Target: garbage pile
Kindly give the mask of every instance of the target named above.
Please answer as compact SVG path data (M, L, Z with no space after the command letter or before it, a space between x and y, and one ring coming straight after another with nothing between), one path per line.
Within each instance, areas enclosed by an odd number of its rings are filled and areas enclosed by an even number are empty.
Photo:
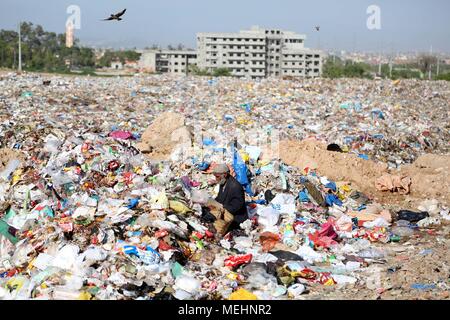
M410 81L400 85L385 82L310 80L299 82L272 80L254 82L232 79L178 78L159 76L107 79L52 77L50 81L42 76L9 74L0 77L1 126L0 205L0 299L164 300L209 299L249 300L254 299L274 299L416 297L426 294L433 298L448 298L448 253L449 209L446 201L424 198L416 208L387 205L349 181L334 179L320 171L321 165L290 165L247 137L230 141L235 129L279 129L283 139L302 139L313 135L316 140L341 145L343 152L364 161L383 158L397 165L412 162L430 148L444 158L448 148L448 124L444 115L448 84ZM219 235L215 217L206 209L219 190L210 171L219 163L226 163L245 190L249 219L237 230ZM408 194L411 181L402 176L382 176L377 181L380 192ZM434 267L428 270L423 264L419 277L414 272L416 255ZM426 103L431 107L409 109L412 99ZM381 122L394 117L403 119L396 125ZM415 128L409 127L412 113L417 116ZM360 102L343 106L343 99ZM407 279L391 278L400 274L408 275ZM382 132L383 137L373 138L374 132Z

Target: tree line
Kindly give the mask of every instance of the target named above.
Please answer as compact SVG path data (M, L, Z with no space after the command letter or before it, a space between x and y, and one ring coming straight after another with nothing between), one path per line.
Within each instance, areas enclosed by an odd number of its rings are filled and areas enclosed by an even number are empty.
M373 79L375 75L384 78L389 78L394 80L399 79L429 79L429 75L431 71L431 78L435 80L450 80L450 67L446 66L443 63L440 67L441 74L437 74L436 70L438 61L436 57L424 54L417 58L417 60L408 64L402 65L393 65L390 68L389 64L382 64L381 67L377 65L372 65L365 63L359 63L349 60L343 60L335 56L330 57L324 62L323 69L323 77L330 78L364 78Z
M33 24L29 22L25 22L20 24L21 32L21 46L22 66L24 70L33 71L68 71L72 68L86 68L105 67L110 66L111 62L115 60L119 60L123 63L127 60L139 60L140 54L132 50L122 51L107 50L100 59L96 59L95 51L92 48L81 46L78 39L74 39L74 45L70 48L66 48L66 35L45 31L42 26ZM0 67L16 69L19 63L18 54L18 48L19 36L17 31L7 30L0 30Z

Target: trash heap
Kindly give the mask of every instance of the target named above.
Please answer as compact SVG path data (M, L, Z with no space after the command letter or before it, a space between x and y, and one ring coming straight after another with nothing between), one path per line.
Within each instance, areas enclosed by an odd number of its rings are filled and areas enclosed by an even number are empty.
M279 157L265 155L264 148L245 141L229 141L226 134L235 127L245 128L275 124L290 138L304 138L304 133L321 132L315 138L332 143L325 135L329 125L340 126L338 121L325 97L332 89L332 82L325 80L301 83L273 80L250 82L234 79L172 78L165 76L123 79L55 78L43 87L41 76L18 76L11 74L1 78L0 102L4 105L0 130L2 140L0 177L0 299L164 300L207 299L249 300L253 299L368 298L416 295L421 292L448 299L448 222L450 218L448 204L434 199L424 199L416 209L397 207L378 202L374 196L360 190L350 181L334 180L320 173L320 168L288 165ZM215 218L205 209L218 190L210 172L216 163L228 164L245 189L249 218L240 229L220 236L215 228ZM376 118L392 116L392 110L405 113L403 108L392 109L387 101L369 104L359 92L370 90L382 94L384 87L363 81L349 88L337 83L344 96L361 100L363 105L379 105L384 111L369 111ZM414 256L413 252L435 264L431 283L413 276L396 282L389 276L412 272L406 261ZM371 150L378 158L390 153L401 163L411 162L417 155L383 147L363 138L345 150L359 156L362 149ZM408 194L411 181L404 177L380 176L375 187L381 192ZM285 126L289 115L278 111L264 113L265 108L277 110L284 103L291 107L300 102L310 106L296 112L297 117L317 103L313 116ZM408 90L384 83L403 97L424 93L420 82L411 82ZM414 146L418 156L428 142L441 147L441 132L431 130L422 144ZM311 123L317 123L323 106L330 109L324 128L310 128ZM396 138L400 145L414 133L406 130L405 136L379 138L386 143ZM429 100L441 98L427 82L425 92ZM192 124L195 130L203 130L201 142L192 138ZM212 101L218 96L224 99L219 103L193 105L201 101ZM233 100L240 112L227 112ZM392 127L374 125L373 129L396 130ZM353 106L352 117L364 106ZM190 146L181 154L176 145ZM169 109L178 113L161 114L161 109ZM340 128L348 134L356 129ZM140 106L157 102L157 107ZM447 86L437 83L437 90Z

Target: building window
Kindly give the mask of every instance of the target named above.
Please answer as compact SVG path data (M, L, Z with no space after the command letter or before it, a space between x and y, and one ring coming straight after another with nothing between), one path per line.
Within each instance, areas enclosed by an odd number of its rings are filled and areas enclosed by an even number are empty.
M175 65L178 65L178 62L175 62Z
M178 71L178 69L176 69L173 71L177 73Z

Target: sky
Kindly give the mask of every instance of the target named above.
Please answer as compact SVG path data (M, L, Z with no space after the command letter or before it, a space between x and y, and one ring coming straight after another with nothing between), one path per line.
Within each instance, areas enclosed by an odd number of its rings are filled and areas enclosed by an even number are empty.
M128 48L142 48L156 44L163 46L183 44L191 48L196 48L196 32L236 32L256 26L293 31L307 36L306 47L332 50L392 52L403 51L429 51L432 46L434 51L450 52L450 1L446 0L261 0L72 0L0 0L0 29L14 30L20 20L42 25L45 30L61 33L65 32L65 23L70 15L66 12L69 5L78 5L81 13L81 28L75 31L75 35L85 45L101 47ZM380 30L368 30L367 21L370 15L366 11L370 5L377 5L380 9ZM127 7L123 22L100 21L113 13L118 12ZM315 26L321 26L320 32L316 31Z

